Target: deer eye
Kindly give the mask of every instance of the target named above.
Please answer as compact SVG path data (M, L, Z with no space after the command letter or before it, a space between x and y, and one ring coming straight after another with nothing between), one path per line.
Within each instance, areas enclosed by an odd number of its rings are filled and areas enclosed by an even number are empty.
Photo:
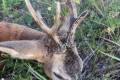
M54 75L58 78L62 80L64 80L64 78L60 75L54 72Z

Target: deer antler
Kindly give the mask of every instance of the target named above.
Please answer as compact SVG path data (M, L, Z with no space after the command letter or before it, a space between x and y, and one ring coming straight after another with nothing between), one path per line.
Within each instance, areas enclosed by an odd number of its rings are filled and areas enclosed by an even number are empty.
M71 33L75 34L75 32L77 28L80 24L86 17L89 13L89 11L87 10L85 11L83 11L77 18L73 24L72 27Z
M65 0L64 3L65 1L65 6L68 10L68 13L66 17L65 15L65 20L63 24L63 28L62 26L63 30L67 31L70 30L70 27L77 17L77 11L76 6L73 0Z
M84 19L85 19L89 12L88 10L85 11L78 16L77 15L77 10L76 5L74 0L65 0L63 1L67 4L65 5L68 9L68 14L69 15L65 16L65 22L64 20L63 25L61 29L62 30L67 32L67 39L70 33L71 35L72 33L72 37L70 38L74 37L75 33L77 28Z
M68 8L70 13L69 16L72 18L77 18L77 10L75 2L72 0L67 0L66 4Z
M25 0L26 5L29 11L34 19L43 31L44 31L48 34L50 34L50 30L46 24L44 22L40 14L39 13L39 17L38 15L34 9L33 8L29 0Z
M54 24L51 29L53 33L57 33L58 30L61 22L60 17L61 17L60 14L61 10L60 3L59 2L55 2L57 3L56 12L55 20L53 21L55 21Z
M58 1L57 4L56 13L55 22L52 28L50 29L44 22L41 15L38 11L36 12L33 8L29 0L25 0L25 2L29 11L34 19L42 30L52 37L56 42L56 43L60 44L60 42L57 36L57 33L56 33L60 25L60 9L61 11L60 7L60 3Z
M89 11L87 10L80 14L80 16L77 16L77 8L76 8L76 5L75 2L73 0L68 0L66 1L66 5L67 5L69 12L69 15L67 16L67 19L66 19L67 21L64 21L69 23L69 25L66 26L68 27L68 34L67 34L67 38L70 38L68 39L69 41L68 42L71 42L70 40L72 40L72 43L74 39L73 40L77 28L80 24L86 17L88 15ZM69 21L69 22L68 22Z

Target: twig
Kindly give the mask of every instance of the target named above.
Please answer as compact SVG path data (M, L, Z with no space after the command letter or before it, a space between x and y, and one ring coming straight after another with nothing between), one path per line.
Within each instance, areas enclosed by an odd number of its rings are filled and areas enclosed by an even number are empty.
M120 47L120 44L117 43L109 39L101 37L101 39L102 39L111 43L116 45Z

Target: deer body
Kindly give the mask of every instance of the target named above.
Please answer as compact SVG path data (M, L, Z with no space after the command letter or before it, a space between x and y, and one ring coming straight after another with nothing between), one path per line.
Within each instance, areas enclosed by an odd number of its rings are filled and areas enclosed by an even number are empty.
M41 14L34 10L29 0L25 0L25 2L29 11L34 19L40 27L44 32L40 32L36 30L31 29L21 25L11 23L1 22L0 23L0 41L4 41L2 42L0 42L0 51L10 54L12 57L20 59L28 59L35 60L41 63L44 63L44 70L47 75L53 80L76 80L77 77L82 70L83 66L83 62L78 53L75 42L74 43L75 33L76 29L78 26L84 19L87 15L88 13L87 11L83 12L80 16L77 17L77 12L75 5L74 0L65 0L66 4L68 8L69 12L68 16L66 17L62 27L61 25L60 27L61 22L60 17L60 3L56 1L57 5L56 11L55 22L51 29L45 24L42 18ZM73 22L73 18L74 16L75 20Z

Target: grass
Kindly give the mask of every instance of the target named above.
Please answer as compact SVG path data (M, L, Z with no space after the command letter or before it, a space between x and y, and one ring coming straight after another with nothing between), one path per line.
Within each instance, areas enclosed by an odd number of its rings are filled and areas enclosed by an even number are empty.
M120 1L118 0L81 0L80 4L78 4L78 12L79 14L83 11L87 9L90 10L90 14L77 30L76 35L77 46L80 54L82 58L83 58L85 63L83 73L81 77L84 80L116 80L120 78L119 74L120 72L119 68L120 64L119 65L120 57L120 45L120 35ZM1 69L0 70L0 77L3 78L7 78L10 80L46 80L48 79L43 70L42 65L34 61L29 61L13 59L8 56L4 55L3 55L2 59L0 62L0 64L5 64L3 68ZM0 3L0 21L4 20L15 23L22 24L29 26L32 26L32 28L38 29L36 24L25 7L24 0L1 0ZM48 25L52 25L53 23L53 19L55 7L55 1L57 0L51 0L50 4L47 0L37 0L41 2L35 2L32 0L33 2L33 6L36 8L40 8L45 21ZM66 9L62 9L62 16L66 16ZM76 0L77 3L79 3L79 0ZM39 4L40 5L36 6L35 5L35 4Z

